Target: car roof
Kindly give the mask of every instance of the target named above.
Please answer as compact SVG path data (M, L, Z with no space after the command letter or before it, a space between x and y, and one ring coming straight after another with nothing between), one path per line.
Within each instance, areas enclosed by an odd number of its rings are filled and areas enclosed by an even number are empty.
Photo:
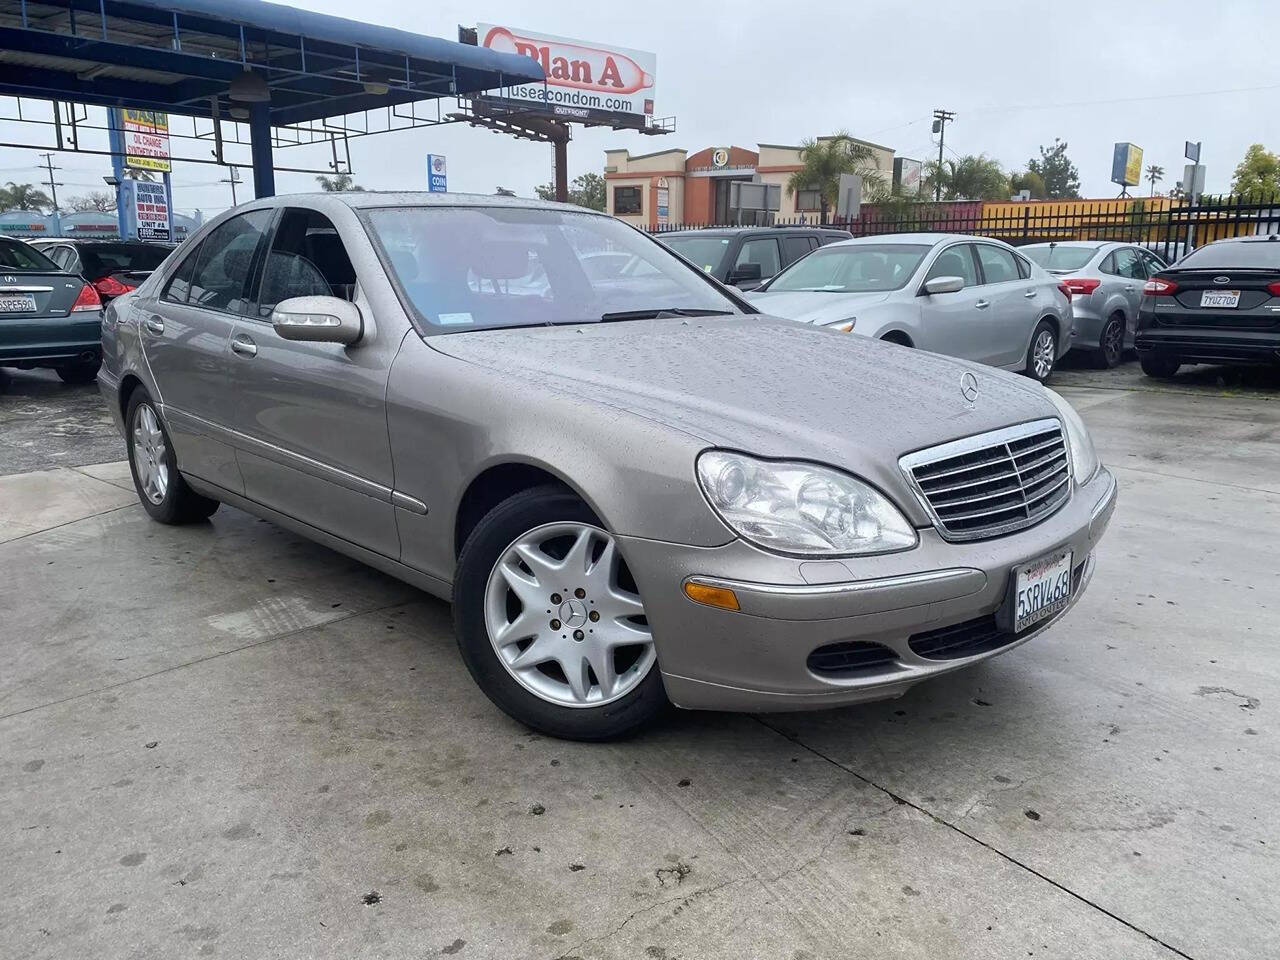
M909 245L922 245L935 246L955 242L989 242L1004 246L1009 246L1004 241L994 238L964 234L916 232L917 233L899 233L857 237L840 241L825 248L874 244Z
M733 236L748 232L754 232L772 234L791 232L808 232L837 235L848 238L848 231L830 226L821 226L789 225L704 228L696 228L662 231L662 236L679 235L695 235L712 237Z
M1222 238L1211 242L1280 242L1280 234L1255 234L1255 235Z
M312 192L276 195L244 206L263 206L282 207L303 200L315 201L320 200L337 201L355 209L408 206L453 207L495 207L555 210L603 216L608 214L570 204L534 199L485 194L449 193L435 193L424 191L361 191L340 192Z
M1130 245L1139 245L1141 244L1122 241L1102 240L1064 240L1060 241L1048 241L1024 245L1024 248L1041 248L1053 246L1066 246L1090 248L1099 250L1109 246Z

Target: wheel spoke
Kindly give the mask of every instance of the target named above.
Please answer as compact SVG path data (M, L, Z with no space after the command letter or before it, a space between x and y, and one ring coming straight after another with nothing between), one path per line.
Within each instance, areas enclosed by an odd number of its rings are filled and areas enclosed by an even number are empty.
M539 603L544 603L546 599L544 595L546 591L535 576L528 574L517 566L513 558L509 558L500 564L499 571L508 586L526 609L536 608Z
M581 577L587 575L591 562L592 543L594 536L593 531L589 528L583 528L577 535L573 544L566 554L560 566L566 574Z
M526 607L517 617L500 628L493 637L493 642L500 647L504 647L523 639L532 637L536 639L541 629L546 626L545 617L538 617L531 608Z
M588 673L589 661L581 655L570 655L562 657L558 660L567 680L573 699L582 704L587 701L590 688Z
M613 651L612 647L597 643L593 643L585 651L586 657L596 677L602 697L606 699L612 696L617 683L617 676L615 672Z
M508 663L513 670L526 670L556 659L554 645L542 638L537 638Z

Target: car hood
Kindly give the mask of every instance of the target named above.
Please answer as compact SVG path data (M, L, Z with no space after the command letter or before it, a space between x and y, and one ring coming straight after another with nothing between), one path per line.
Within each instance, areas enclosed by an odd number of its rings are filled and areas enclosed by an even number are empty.
M890 295L885 292L838 293L812 291L766 292L746 295L757 308L773 316L818 325L834 323L856 316L859 310L886 301Z
M764 316L670 319L590 325L495 330L431 337L428 345L444 354L505 375L521 386L524 407L536 402L536 389L551 389L660 423L707 442L767 457L811 460L838 466L898 494L898 501L921 523L927 522L896 465L900 455L947 441L1057 414L1043 389L1029 380L965 361ZM961 395L961 376L969 371L977 377L979 394L972 404Z

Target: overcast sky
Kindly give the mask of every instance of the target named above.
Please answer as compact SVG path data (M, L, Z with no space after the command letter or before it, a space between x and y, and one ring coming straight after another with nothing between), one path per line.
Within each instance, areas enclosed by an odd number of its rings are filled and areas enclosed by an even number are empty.
M663 148L788 143L842 129L920 160L937 154L930 130L932 109L942 106L958 113L947 132L947 155L986 152L1007 168L1020 168L1056 135L1069 142L1086 197L1111 197L1119 191L1109 180L1113 142L1132 141L1145 149L1144 162L1165 166L1165 190L1181 177L1184 140L1203 140L1208 191L1226 191L1235 165L1253 141L1280 150L1280 77L1275 50L1276 0L1163 0L1077 0L1052 4L974 0L917 0L909 5L809 0L737 0L733 3L615 4L561 0L537 5L506 0L412 4L399 0L296 0L295 6L368 21L452 39L459 23L494 22L657 53L656 115L677 117L677 132L659 138L576 127L569 149L570 175L601 170L605 148L626 147L636 154ZM425 154L446 154L450 190L492 193L498 184L526 195L551 177L553 149L459 124L352 141L355 180L368 188L425 189ZM174 179L174 206L213 213L231 204L225 169L178 163ZM60 198L98 188L110 166L106 157L60 155ZM35 150L0 149L0 181L42 180ZM323 167L329 157L321 147L277 151L277 164ZM282 173L276 180L280 192L315 188L312 177ZM32 139L32 130L4 124L3 140ZM187 143L174 145L179 154L197 149Z

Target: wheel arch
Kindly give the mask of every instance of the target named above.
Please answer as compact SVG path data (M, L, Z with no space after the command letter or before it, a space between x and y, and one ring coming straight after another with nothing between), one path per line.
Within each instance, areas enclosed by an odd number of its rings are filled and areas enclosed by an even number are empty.
M908 347L915 348L915 342L908 332L899 328L892 328L881 333L878 339Z
M520 492L542 486L558 486L574 494L605 522L597 505L563 475L546 463L510 459L486 465L468 482L454 510L453 521L455 559L459 556L468 537L478 523L499 503Z
M146 389L144 382L140 377L133 373L126 373L121 380L117 392L117 399L122 423L125 423L127 429L127 418L128 406L133 393L139 389Z

